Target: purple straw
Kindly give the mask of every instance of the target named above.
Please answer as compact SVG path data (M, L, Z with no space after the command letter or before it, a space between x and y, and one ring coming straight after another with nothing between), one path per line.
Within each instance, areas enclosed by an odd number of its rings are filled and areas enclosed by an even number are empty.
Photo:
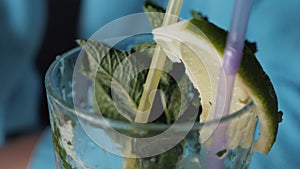
M227 38L226 46L224 52L224 56L223 65L220 71L220 77L217 97L216 100L215 118L220 118L228 115L229 113L233 90L234 85L235 77L240 66L245 40L245 36L249 17L252 5L252 0L236 0L232 21L229 34ZM224 159L217 156L217 153L223 150L227 149L227 142L226 138L227 128L227 124L223 124L218 126L215 131L213 135L214 141L208 156L208 169L219 169L224 168Z

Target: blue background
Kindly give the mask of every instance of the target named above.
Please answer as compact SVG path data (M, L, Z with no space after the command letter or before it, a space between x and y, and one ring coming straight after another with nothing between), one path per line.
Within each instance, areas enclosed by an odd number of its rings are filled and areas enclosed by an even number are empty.
M280 125L277 140L268 156L255 154L252 161L251 168L256 169L279 169L283 168L294 169L299 168L300 162L298 158L300 150L299 142L300 138L300 80L299 76L300 68L300 17L298 13L300 8L300 0L281 1L277 0L255 0L246 37L251 41L256 41L258 46L257 57L273 83L279 99L279 108L284 112L283 121ZM3 134L16 131L25 127L32 128L38 126L38 102L41 89L40 83L41 79L37 75L37 71L34 66L34 58L41 44L46 25L46 4L44 0L0 0L0 50L1 54L0 71L1 86L0 91L0 143L5 141ZM87 38L102 26L110 21L131 13L141 12L142 0L130 0L122 1L122 5L118 6L121 0L84 0L81 8L82 12L79 23L79 32L78 37ZM181 16L188 19L190 8L200 11L216 24L225 29L229 27L234 0L185 0ZM47 128L35 149L30 166L31 169L49 168L55 168L50 132ZM166 6L167 0L157 0Z

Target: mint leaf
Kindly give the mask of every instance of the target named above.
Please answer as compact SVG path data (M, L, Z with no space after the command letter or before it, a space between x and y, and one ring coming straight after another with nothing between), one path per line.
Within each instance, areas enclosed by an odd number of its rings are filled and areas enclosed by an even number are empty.
M149 20L152 25L153 28L156 28L161 26L163 21L165 10L165 9L160 6L153 1L151 0L146 0L146 1L143 7L144 11L147 12L147 17L148 15ZM162 14L159 14L160 13Z
M183 74L180 80L176 86L176 82L177 83L173 78L168 80L169 83L165 84L162 83L160 86L165 93L166 98L162 96L162 98L164 105L165 109L165 113L167 117L167 123L172 123L178 119L188 108L192 103L192 99L197 99L200 104L198 97L193 98L191 91L191 83L188 77L184 74Z
M101 111L102 115L108 118L110 118L118 120L126 121L126 119L119 113L112 100L110 96L105 90L102 86L100 82L97 82L98 80L95 83L95 91L96 103L99 108Z
M124 119L132 120L134 119L139 102L147 75L147 70L143 70L142 72L137 72L143 67L148 67L143 63L149 63L154 51L155 43L147 42L135 45L130 51L122 51L112 48L110 48L104 44L94 41L89 41L79 40L76 42L83 46L83 47L87 53L88 64L82 68L85 75L91 78L96 78L95 83L96 100L101 112L104 116L120 120L126 120ZM171 61L167 61L165 66L166 71L162 75L161 80L159 85L165 94L160 97L163 103L165 116L165 123L171 123L177 120L182 113L186 110L190 103L189 95L190 91L189 88L191 83L186 75L182 75L178 84L170 75L168 72L172 72L173 66ZM132 55L138 55L139 53L143 57L129 57ZM96 71L96 77L92 77L92 71ZM135 58L138 58L149 61L143 62ZM118 101L118 106L113 102L113 100ZM110 93L113 87L114 94Z
M87 58L83 58L87 60L88 64L83 66L82 70L83 74L95 81L96 101L99 107L102 114L106 117L114 117L120 120L124 120L121 116L125 117L126 119L131 120L134 118L137 106L133 98L129 94L126 87L121 81L131 76L130 71L134 67L129 63L122 68L123 64L119 64L127 57L128 57L129 53L125 51L120 51L114 48L110 48L104 44L99 42L90 40L89 41L79 40L78 39L77 43L82 46L87 54ZM114 104L111 92L112 87L115 90L114 94L115 98L118 102L119 108ZM121 69L120 73L117 77L114 73L117 69ZM124 76L122 69L127 69L126 73L129 73ZM96 73L96 77L93 77L94 70Z
M191 11L191 15L192 15L194 19L200 20L204 20L208 21L208 18L201 13L194 10Z
M144 158L140 158L136 160L136 165L137 169L175 169L177 164L177 161L182 157L183 151L183 144L178 144L171 149L159 155L152 157Z
M66 169L73 169L73 168L70 161L69 163L69 159L72 157L69 157L69 153L68 155L67 152L65 148L61 145L61 140L60 142L61 137L61 133L56 123L57 123L54 119L53 123L52 138L52 140L55 151L59 156L59 158L61 161L62 166Z

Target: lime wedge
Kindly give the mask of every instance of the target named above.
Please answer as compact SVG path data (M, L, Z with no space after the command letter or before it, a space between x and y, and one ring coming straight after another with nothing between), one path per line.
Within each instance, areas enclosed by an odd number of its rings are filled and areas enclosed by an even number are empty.
M216 96L219 73L222 63L223 53L225 46L227 32L219 28L215 25L199 17L193 19L179 22L166 27L157 28L153 32L155 41L161 46L166 53L169 59L174 62L181 62L185 65L186 73L195 86L199 91L203 110L200 121L204 121L214 114L215 94ZM255 151L267 154L275 141L278 129L278 123L281 121L282 113L278 111L278 104L276 95L272 83L255 57L253 47L247 42L244 49L242 62L236 79L230 112L235 112L243 107L251 101L255 104L257 116L259 120L260 128L260 137L255 143L254 147Z

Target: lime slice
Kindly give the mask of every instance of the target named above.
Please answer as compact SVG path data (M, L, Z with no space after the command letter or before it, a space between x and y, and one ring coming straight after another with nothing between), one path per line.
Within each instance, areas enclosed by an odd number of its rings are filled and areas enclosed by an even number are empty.
M222 64L223 51L224 51L227 33L213 24L199 17L198 18L179 22L170 26L158 28L153 31L155 41L161 46L168 56L173 62L183 62L186 68L186 72L195 87L199 90L203 109L201 120L204 121L214 114L215 97L217 90L219 71ZM278 124L281 120L282 113L278 111L278 104L276 95L274 89L270 80L255 57L254 52L251 45L247 43L244 48L243 59L236 79L230 112L234 112L242 108L252 100L255 105L257 114L254 117L258 116L260 127L260 137L255 143L254 147L255 151L267 154L270 150L276 138L278 128ZM252 127L256 124L253 122Z

